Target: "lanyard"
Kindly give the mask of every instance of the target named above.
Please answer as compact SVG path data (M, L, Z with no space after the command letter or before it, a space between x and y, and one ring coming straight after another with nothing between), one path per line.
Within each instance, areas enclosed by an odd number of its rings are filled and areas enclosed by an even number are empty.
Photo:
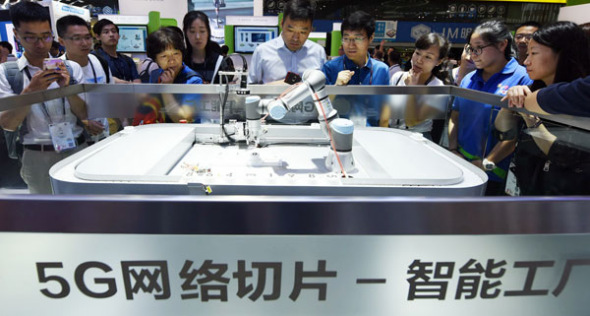
M97 80L97 76L95 70L95 69L91 60L87 56L88 60L89 65L90 64L94 79L94 83L96 84L98 83ZM66 53L66 60L70 60L69 59Z
M370 76L369 85L372 85L373 74L373 70L372 67L368 67L370 70ZM343 70L347 70L346 67L345 63L345 59L343 56L342 61ZM359 85L361 85L362 84L360 76L360 71L362 68L363 67L359 67Z
M42 106L41 109L42 107L43 112L50 124L53 124L53 122L50 115L49 114L47 108L47 104L46 106L45 102L41 102ZM65 100L66 99L62 98L62 111L64 119L65 119L66 114L65 107ZM26 75L29 80L29 83L32 79L32 78L27 66L24 70Z

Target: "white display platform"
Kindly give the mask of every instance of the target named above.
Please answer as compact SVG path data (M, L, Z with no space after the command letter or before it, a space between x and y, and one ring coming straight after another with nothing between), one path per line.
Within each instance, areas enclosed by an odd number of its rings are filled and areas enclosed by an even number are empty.
M403 195L482 195L487 179L485 173L417 134L399 130L378 128L356 128L352 150L356 167L343 177L339 170L334 171L326 167L325 161L331 149L318 125L300 126L268 125L259 147L242 143L220 144L216 142L220 134L218 125L198 124L156 124L129 128L55 165L50 172L55 193L189 194L288 195L356 195L362 196Z

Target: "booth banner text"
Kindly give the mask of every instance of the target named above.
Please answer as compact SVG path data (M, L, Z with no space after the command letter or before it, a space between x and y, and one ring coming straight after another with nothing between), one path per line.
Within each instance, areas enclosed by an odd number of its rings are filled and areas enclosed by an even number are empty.
M250 235L166 235L98 234L0 233L0 314L5 315L276 315L534 315L587 315L590 292L590 235L500 235L382 236Z

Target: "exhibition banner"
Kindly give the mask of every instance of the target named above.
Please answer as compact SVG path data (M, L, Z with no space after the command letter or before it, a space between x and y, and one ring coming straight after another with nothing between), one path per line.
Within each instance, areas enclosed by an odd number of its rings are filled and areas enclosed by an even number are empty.
M470 34L477 25L473 23L448 23L426 22L385 21L377 21L374 42L379 42L383 40L394 42L400 42L413 43L421 36L433 32L438 33L447 38L452 44L466 43L468 35Z
M180 235L0 233L0 314L7 315L363 315L587 315L590 292L587 287L590 276L590 235L431 235L359 236L277 235Z

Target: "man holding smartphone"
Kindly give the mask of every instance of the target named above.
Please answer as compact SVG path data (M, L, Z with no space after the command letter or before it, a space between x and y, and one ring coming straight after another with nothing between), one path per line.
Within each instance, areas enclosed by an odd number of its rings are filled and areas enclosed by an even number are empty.
M23 146L21 175L32 194L52 194L49 176L49 170L52 165L86 146L82 126L77 124L77 120L86 119L87 114L85 102L77 96L64 97L0 112L0 126L6 131L18 133L20 142ZM80 82L84 79L80 66L74 62L68 62L51 60L46 63L53 40L48 9L35 2L27 2L15 3L10 9L15 37L25 49L23 56L16 62L8 62L0 65L0 98L67 86L72 82ZM55 69L44 69L44 63L57 65ZM77 141L78 147L73 141Z

